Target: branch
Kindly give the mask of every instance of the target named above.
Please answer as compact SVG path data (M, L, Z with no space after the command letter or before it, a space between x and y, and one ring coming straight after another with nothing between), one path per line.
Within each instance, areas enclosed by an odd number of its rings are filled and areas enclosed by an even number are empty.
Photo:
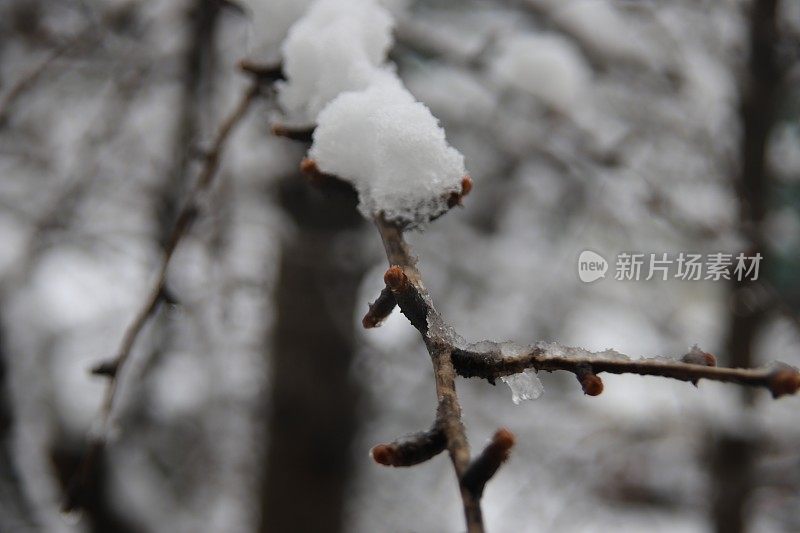
M396 300L391 290L388 286L381 291L378 298L373 302L369 304L369 310L362 320L362 324L365 329L377 327L389 316L397 304Z
M431 429L403 437L391 443L377 445L370 452L373 459L378 463L386 466L403 467L412 466L427 461L446 449L446 437L437 422Z
M99 437L93 439L75 475L69 484L64 504L64 511L73 510L78 504L78 495L83 488L105 438L111 418L121 373L130 357L133 348L144 327L154 315L160 304L166 297L165 285L170 262L178 245L188 233L199 212L199 202L202 196L210 190L218 171L221 159L229 139L234 129L246 115L251 105L262 91L259 81L254 81L244 93L235 108L221 124L211 148L205 155L204 164L196 182L178 215L163 252L158 273L145 301L126 330L116 355L111 359L101 362L91 369L92 374L108 378L108 383L101 408L101 432Z
M511 449L515 443L515 437L507 428L500 428L494 435L491 441L477 458L473 460L463 477L463 485L474 494L477 498L481 497L486 484L494 475L502 464L508 459Z
M32 88L47 70L55 61L86 36L86 31L84 30L65 42L57 46L46 54L47 55L34 66L13 85L0 103L0 126L3 126L8 120L13 106L20 97L27 91Z
M202 195L208 192L217 173L222 154L233 129L241 121L260 90L256 83L247 89L234 110L221 125L211 149L205 154L205 162L197 181L180 211L166 244L157 276L147 298L126 331L117 354L113 359L102 362L93 368L92 374L106 376L110 379L103 406L104 417L107 421L113 405L118 375L128 359L139 334L158 308L164 296L164 292L169 265L175 250L180 242L187 234L199 212L198 204Z
M671 360L663 358L653 358L631 359L624 355L615 353L614 357L598 357L591 352L575 348L562 348L579 355L549 355L546 345L533 346L527 353L512 356L502 355L498 344L497 350L454 349L453 360L459 375L466 377L480 377L492 382L499 377L515 374L529 368L547 371L563 370L573 372L582 384L587 394L594 395L587 391L588 386L593 392L598 386L592 376L604 372L615 374L633 374L664 377L694 383L701 379L765 388L769 390L775 398L796 393L800 387L800 373L796 368L779 363L770 368L748 369L718 367L696 361L691 354L684 355L682 360ZM600 382L597 394L603 390Z

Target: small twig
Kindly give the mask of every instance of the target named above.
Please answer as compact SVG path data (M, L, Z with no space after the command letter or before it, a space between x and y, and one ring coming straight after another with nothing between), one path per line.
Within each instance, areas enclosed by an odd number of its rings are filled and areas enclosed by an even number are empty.
M315 130L315 126L290 126L285 124L277 123L271 126L271 130L273 135L296 141L310 143L313 139L313 134Z
M246 74L252 76L255 82L260 85L265 85L273 83L276 81L284 79L284 75L282 69L282 64L261 64L246 59L239 61L238 66L239 70Z
M491 441L479 456L475 458L464 475L462 481L463 485L474 494L477 498L481 497L486 484L494 475L500 467L508 458L515 441L513 433L505 428L500 428L494 435Z
M57 46L46 54L44 58L42 59L17 81L10 88L0 103L0 126L3 126L8 120L13 106L20 97L27 91L32 88L52 64L61 56L87 36L88 30L83 30L66 41Z
M242 119L259 92L259 84L253 84L244 94L236 108L221 125L211 149L206 155L205 162L197 181L186 202L180 211L165 247L157 277L143 305L126 331L116 355L113 359L99 363L92 371L95 375L102 375L110 377L102 408L104 427L110 418L118 382L119 373L129 358L136 340L144 327L156 311L163 297L170 261L179 243L188 232L198 213L198 201L201 195L208 191L217 172L222 153L233 129Z
M387 444L380 444L374 447L370 452L373 459L378 463L386 466L401 467L412 466L427 461L445 450L447 442L444 434L437 423L429 430L406 436Z
M362 320L363 328L368 329L378 327L391 313L397 304L396 300L390 288L386 286L375 301L369 304L369 309Z
M221 124L211 149L205 156L205 163L197 180L178 216L165 247L156 279L148 294L147 298L126 330L116 356L95 366L91 371L95 375L106 377L108 382L101 408L101 426L99 435L93 438L74 476L70 481L63 507L65 511L73 510L79 504L78 499L100 451L104 446L122 370L129 359L135 343L144 327L154 314L166 296L165 284L171 259L178 245L188 232L198 213L198 202L201 196L209 190L217 173L223 152L233 130L243 119L254 100L260 93L260 85L255 81L245 92L234 110Z

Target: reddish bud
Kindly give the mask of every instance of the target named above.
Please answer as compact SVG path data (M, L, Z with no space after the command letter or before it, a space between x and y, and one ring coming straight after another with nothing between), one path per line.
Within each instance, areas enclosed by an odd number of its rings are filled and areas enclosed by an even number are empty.
M473 187L473 181L469 175L465 175L462 179L461 184L462 189L461 193L461 197L467 196L471 191Z
M380 464L387 466L393 465L394 461L394 453L393 449L390 445L384 444L379 444L372 448L370 454L374 461Z
M384 276L384 280L387 286L394 292L401 291L408 283L408 278L400 266L391 266L386 272Z
M588 373L579 380L585 395L594 396L600 395L604 389L603 383L600 377L595 374Z
M496 446L501 450L508 451L514 446L515 442L515 437L513 433L506 428L501 428L497 430L492 439Z
M311 158L304 158L300 164L300 169L302 172L310 174L315 173L320 173L315 160Z
M800 373L797 369L787 365L782 365L770 373L768 380L768 386L774 398L778 398L785 395L794 395L800 388Z
M317 186L321 186L326 180L326 174L320 171L315 160L311 158L304 158L300 164L300 169L308 178L312 185Z

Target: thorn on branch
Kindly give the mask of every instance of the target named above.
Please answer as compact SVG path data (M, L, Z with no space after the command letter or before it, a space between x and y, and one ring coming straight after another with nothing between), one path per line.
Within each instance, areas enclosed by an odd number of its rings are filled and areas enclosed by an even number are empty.
M581 366L576 369L575 374L582 388L585 395L592 396L598 396L603 392L604 386L601 378L593 372L590 366Z
M505 428L500 428L495 433L491 441L478 457L474 459L462 477L462 485L473 494L476 498L480 498L487 482L491 479L503 463L509 458L511 448L515 445L515 438L512 432Z
M396 300L390 288L386 286L381 292L378 298L373 302L369 304L369 310L363 318L362 322L363 328L368 329L378 327L390 314L397 304Z
M786 364L779 363L776 367L770 374L767 381L767 385L772 394L773 398L778 398L785 395L792 395L798 392L800 388L800 372L798 369Z
M313 139L313 134L315 129L313 126L307 127L299 126L290 126L279 123L271 125L271 131L273 135L286 138L295 141L310 143Z
M386 466L403 467L412 466L426 461L445 450L446 446L446 439L444 433L435 425L432 429L407 436L390 443L376 445L370 452L371 457L378 463Z

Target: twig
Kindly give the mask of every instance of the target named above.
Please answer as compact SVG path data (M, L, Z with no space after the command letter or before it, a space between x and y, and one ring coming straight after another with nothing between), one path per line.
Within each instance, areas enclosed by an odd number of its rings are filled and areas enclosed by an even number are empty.
M582 350L583 356L548 355L545 348L533 347L526 353L513 356L502 356L500 349L480 351L456 346L456 336L435 309L416 266L416 260L404 239L402 229L377 216L376 222L390 266L386 273L385 280L402 311L422 336L433 362L438 402L438 416L459 482L468 532L483 532L480 499L486 482L492 477L507 455L514 439L496 435L492 445L470 465L468 444L461 419L461 411L455 388L455 375L484 378L491 382L500 377L519 373L529 368L548 371L563 370L573 372L587 395L595 396L603 391L603 383L597 374L604 372L618 374L626 373L659 376L695 383L700 379L730 382L768 389L775 398L797 392L800 387L800 373L796 368L781 364L765 369L745 369L717 368L714 356L695 348L680 360L646 359L632 360L620 354L613 358L596 357Z
M787 365L779 364L773 368L747 369L717 367L688 363L677 360L653 359L603 358L585 356L549 356L544 348L534 347L528 353L514 356L503 356L498 352L455 349L453 355L454 362L459 374L464 377L479 377L489 380L518 373L529 368L547 371L563 370L572 372L579 376L589 368L595 375L604 372L615 374L633 374L664 377L693 383L701 379L724 382L737 383L741 385L766 388L777 398L783 395L796 393L800 384L800 371Z
M312 142L315 127L301 126L291 126L280 123L276 123L271 126L271 130L273 135L286 138L292 140L303 142Z
M110 378L102 409L105 424L112 411L119 373L129 358L133 347L144 326L156 311L163 297L170 261L179 243L188 232L199 211L198 202L202 194L208 191L216 175L224 148L235 126L241 121L260 90L259 84L253 84L244 94L234 110L221 125L211 149L205 156L205 162L199 177L186 202L181 209L165 247L156 279L143 305L126 331L116 356L111 360L102 362L92 370L93 374L106 376Z
M11 110L15 102L37 82L52 64L57 59L83 39L87 34L87 29L80 32L73 37L57 46L46 54L44 58L13 84L0 103L0 127L4 125L8 121Z
M101 423L99 436L93 438L82 461L68 487L64 505L64 511L74 510L79 503L79 495L85 484L98 455L98 450L103 447L111 418L121 373L143 328L155 313L165 296L165 285L170 262L177 247L181 241L188 233L199 212L198 202L203 194L208 192L217 174L222 155L232 132L245 116L251 105L262 90L257 80L246 90L235 108L221 124L211 148L206 154L204 165L198 178L185 203L179 213L163 252L158 273L145 301L126 330L115 358L101 362L92 369L93 374L109 378L101 409Z
M486 447L480 455L473 460L463 477L463 485L477 497L481 497L486 484L494 475L500 467L509 457L511 449L515 442L515 437L507 428L500 428L494 435L491 441Z
M452 359L452 345L439 332L444 324L438 313L433 307L416 265L416 261L404 239L402 232L398 227L387 222L381 217L376 217L376 224L382 238L387 258L392 266L387 272L385 280L393 293L401 310L421 333L432 360L438 401L437 421L446 439L446 444L459 484L468 532L479 533L483 531L483 523L479 497L462 481L470 463L470 451L461 417L461 409L455 387L455 370Z
M388 466L403 467L412 466L427 461L446 449L446 438L437 422L430 430L409 435L387 444L380 444L371 449L371 457L380 464Z
M365 329L369 329L379 326L389 315L393 310L397 304L396 300L390 288L386 287L381 292L379 296L374 302L370 303L368 311L362 320L362 324Z

